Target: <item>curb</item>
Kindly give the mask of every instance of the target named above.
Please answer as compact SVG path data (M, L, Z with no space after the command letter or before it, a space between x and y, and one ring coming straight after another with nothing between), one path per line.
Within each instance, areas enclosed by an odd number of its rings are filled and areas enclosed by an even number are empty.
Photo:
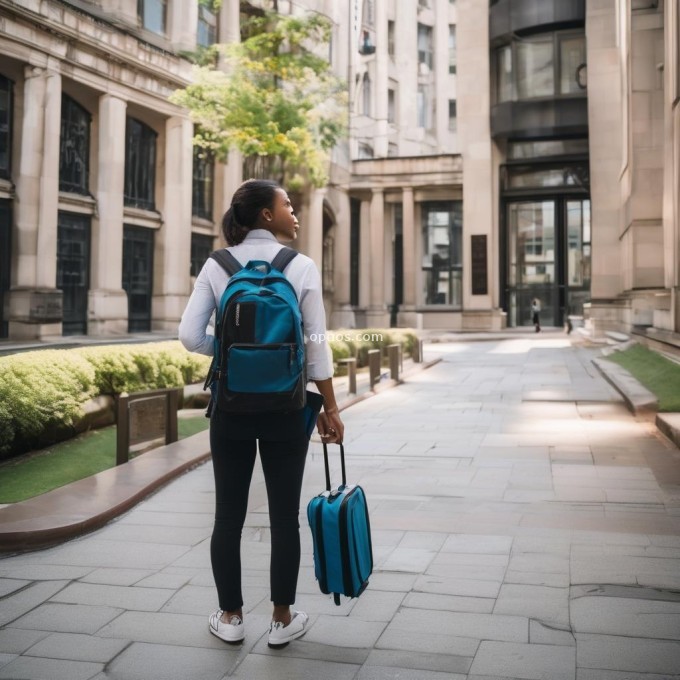
M156 448L125 463L29 499L0 508L0 553L5 555L50 547L99 528L136 505L152 493L185 472L205 462L210 458L209 431L205 430L188 438ZM398 385L404 380L390 380L375 386L374 390L346 399L338 405L340 411ZM438 358L418 365L404 374L404 378L429 368L442 360Z
M607 382L611 384L621 395L628 409L637 417L653 421L658 410L658 401L655 395L648 390L642 385L625 369L613 362L598 358L593 358L592 362Z

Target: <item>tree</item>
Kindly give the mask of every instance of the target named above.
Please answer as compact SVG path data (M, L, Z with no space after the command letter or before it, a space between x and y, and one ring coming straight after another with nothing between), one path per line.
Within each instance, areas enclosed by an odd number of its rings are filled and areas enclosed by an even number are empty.
M307 185L324 186L328 179L329 152L346 132L346 85L332 74L328 63L311 50L329 43L331 22L321 15L286 16L268 12L250 19L244 29L247 36L241 43L218 46L226 65L225 71L209 66L195 66L193 83L171 95L171 101L189 109L196 126L195 144L224 161L230 149L238 149L245 156L244 171L248 177L272 177L294 192Z

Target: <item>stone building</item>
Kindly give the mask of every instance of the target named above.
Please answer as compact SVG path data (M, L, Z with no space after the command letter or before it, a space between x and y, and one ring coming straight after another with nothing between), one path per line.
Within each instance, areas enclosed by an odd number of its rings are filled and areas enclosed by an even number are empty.
M528 324L531 299L541 300L543 324L561 326L569 316L584 317L595 332L641 326L658 333L680 331L680 137L679 8L675 0L277 0L279 12L319 11L331 19L334 30L329 59L335 72L348 79L350 135L333 153L329 186L303 196L299 248L315 259L322 273L331 327L398 325L456 330L491 329ZM192 150L192 126L186 112L168 102L168 95L191 79L191 64L182 56L202 44L239 40L240 12L263 3L226 0L215 14L192 0L18 0L0 3L0 309L0 338L24 339L77 334L104 336L175 329L195 275L208 253L220 243L218 223L233 190L242 179L241 159L234 153L227 164L211 162Z

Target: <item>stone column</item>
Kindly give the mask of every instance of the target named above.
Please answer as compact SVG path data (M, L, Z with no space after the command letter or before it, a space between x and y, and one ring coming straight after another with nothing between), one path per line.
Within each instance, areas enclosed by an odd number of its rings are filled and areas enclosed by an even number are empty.
M164 200L162 208L163 223L155 238L154 269L154 288L152 318L153 330L176 330L190 292L190 271L192 199L193 124L188 118L172 117L165 122L165 181Z
M416 264L417 240L415 225L414 196L412 187L404 187L402 191L403 249L404 300L402 305L406 308L414 308L417 303L417 287Z
M376 136L374 142L374 155L380 158L387 157L388 151L388 142L389 126L387 121L388 113L388 86L389 80L388 75L389 63L388 48L386 36L387 22L387 0L377 0L375 4L375 20L377 29L385 31L385 39L378 38L376 47L375 70L375 82L373 86L373 96L375 100L375 107L374 114L376 122L375 128Z
M386 256L385 247L384 198L382 188L373 188L370 206L370 218L369 222L370 236L370 302L367 314L367 322L368 326L383 327L388 324L389 320L386 308L385 287L385 260Z
M167 4L168 18L168 36L176 52L185 51L194 51L196 48L196 41L198 18L198 2L188 2L172 2Z
M46 335L61 334L62 294L56 287L59 156L61 109L61 75L48 69L26 66L24 74L23 118L21 122L21 146L16 184L16 199L14 203L16 246L15 284L7 295L9 332L11 338L39 338Z
M323 204L326 193L326 188L319 188L311 190L309 207L306 218L306 223L303 227L306 233L306 253L316 264L320 273L322 270L323 248Z
M90 335L127 334L127 296L122 286L123 228L125 155L126 101L108 94L99 97L98 154L97 184L95 190L97 209L92 225L91 286L89 293L89 308L88 331Z

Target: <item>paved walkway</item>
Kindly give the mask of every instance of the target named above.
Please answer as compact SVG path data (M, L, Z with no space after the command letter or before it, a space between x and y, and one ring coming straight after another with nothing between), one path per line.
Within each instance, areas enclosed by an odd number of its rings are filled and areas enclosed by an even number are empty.
M376 568L367 593L338 607L318 590L313 574L310 537L302 511L303 560L297 605L311 614L309 633L282 651L268 650L265 633L269 619L266 497L261 474L255 474L243 543L247 638L241 647L226 646L207 632L207 615L216 606L208 552L213 502L210 463L191 471L104 528L59 547L0 560L0 678L64 680L166 680L275 679L436 680L443 679L656 680L680 677L680 453L647 422L637 422L589 361L596 353L556 333L494 341L428 345L425 358L440 354L444 361L410 379L407 384L357 404L343 414L347 429L348 476L365 487L371 506ZM309 498L324 486L319 444L312 445L302 497Z

